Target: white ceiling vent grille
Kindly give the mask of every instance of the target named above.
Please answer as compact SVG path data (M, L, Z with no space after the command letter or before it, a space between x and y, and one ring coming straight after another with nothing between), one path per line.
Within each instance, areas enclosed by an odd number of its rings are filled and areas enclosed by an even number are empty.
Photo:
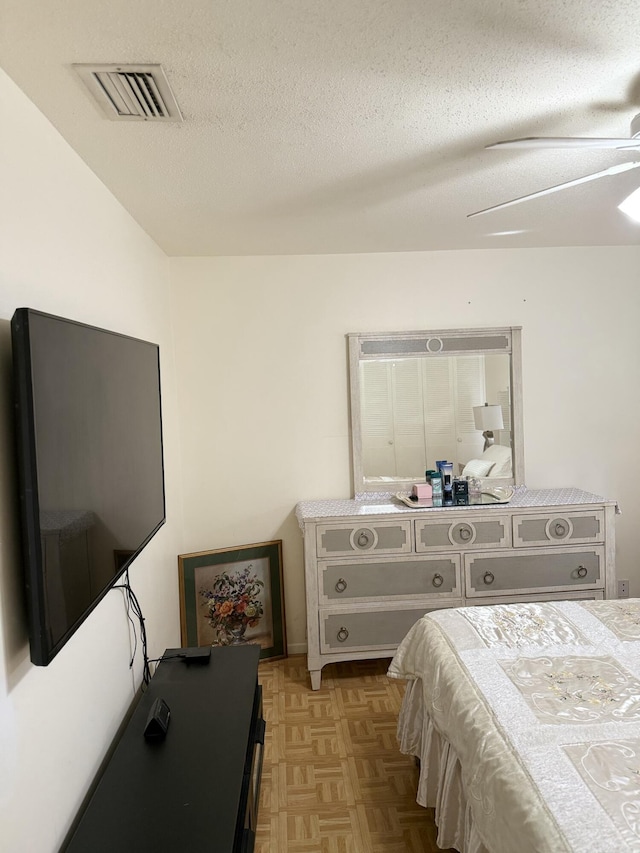
M181 113L161 65L101 65L73 64L74 67L102 108L106 116L113 120L183 121Z

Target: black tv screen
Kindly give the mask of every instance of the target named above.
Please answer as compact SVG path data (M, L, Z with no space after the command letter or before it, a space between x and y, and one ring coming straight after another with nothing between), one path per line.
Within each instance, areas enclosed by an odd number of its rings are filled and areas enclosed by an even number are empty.
M47 665L165 521L159 349L155 344L22 307L15 312L11 322L14 371L20 508L31 657L34 664Z

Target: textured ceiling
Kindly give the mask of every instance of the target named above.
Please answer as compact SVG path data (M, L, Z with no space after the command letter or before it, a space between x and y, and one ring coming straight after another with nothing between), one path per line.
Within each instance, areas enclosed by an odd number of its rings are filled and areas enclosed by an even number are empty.
M189 0L0 0L0 64L149 234L169 255L208 255L373 252L471 248L640 243L640 229L617 210L617 203L640 184L640 170L606 178L468 221L470 212L633 159L633 152L575 150L486 151L483 146L497 140L531 135L628 136L631 118L640 111L640 1L631 0ZM184 116L183 124L107 121L71 67L72 63L162 63Z

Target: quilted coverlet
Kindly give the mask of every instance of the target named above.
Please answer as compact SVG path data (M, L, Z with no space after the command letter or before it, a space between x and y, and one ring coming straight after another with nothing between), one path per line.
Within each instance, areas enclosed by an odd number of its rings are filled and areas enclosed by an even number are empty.
M418 803L436 807L436 820L443 830L437 841L444 846L453 845L467 853L620 853L640 850L640 599L621 600L546 602L445 609L427 614L414 626L396 651L388 675L409 680L397 728L401 749L422 759Z

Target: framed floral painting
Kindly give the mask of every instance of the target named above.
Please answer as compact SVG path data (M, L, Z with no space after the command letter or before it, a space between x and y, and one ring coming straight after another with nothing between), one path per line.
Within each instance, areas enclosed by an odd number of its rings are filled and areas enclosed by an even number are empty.
M268 542L182 555L178 557L180 589L181 639L182 647L195 647L211 645L235 645L251 643L261 646L260 658L286 658L286 636L283 587L282 540Z

